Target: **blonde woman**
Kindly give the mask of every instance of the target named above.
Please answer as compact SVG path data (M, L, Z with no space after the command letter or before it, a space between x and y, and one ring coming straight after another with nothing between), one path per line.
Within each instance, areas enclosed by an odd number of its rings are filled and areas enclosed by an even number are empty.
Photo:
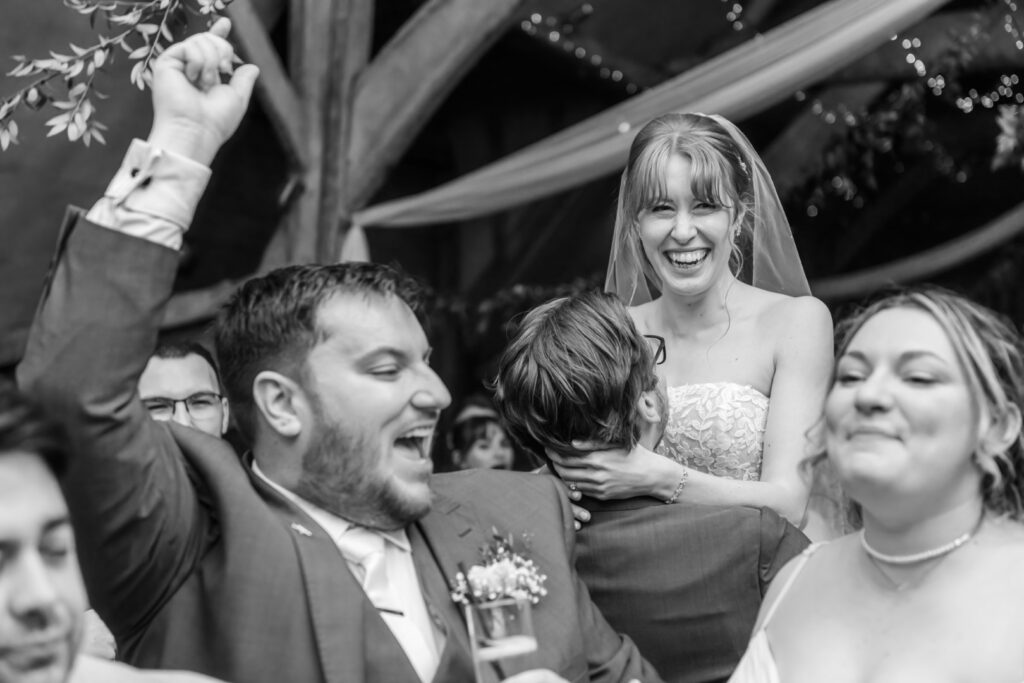
M848 496L859 505L864 529L830 543L814 545L780 571L765 599L753 638L731 681L736 683L904 681L1014 683L1024 682L1024 586L1019 577L1024 561L1024 453L1021 436L1021 408L1024 397L1024 356L1019 335L990 311L951 293L931 289L900 293L880 300L840 327L835 380L825 405L826 452Z

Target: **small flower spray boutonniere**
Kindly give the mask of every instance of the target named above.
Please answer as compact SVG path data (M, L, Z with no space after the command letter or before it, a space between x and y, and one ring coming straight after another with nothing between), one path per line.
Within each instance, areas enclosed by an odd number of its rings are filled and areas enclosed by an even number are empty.
M465 605L507 598L527 600L535 605L548 592L544 586L547 577L539 571L534 562L517 549L513 535L502 536L496 529L492 529L492 541L481 549L483 562L467 569L460 564L461 571L455 576L455 586L451 594L453 601ZM528 546L528 537L524 534L522 543L524 547Z

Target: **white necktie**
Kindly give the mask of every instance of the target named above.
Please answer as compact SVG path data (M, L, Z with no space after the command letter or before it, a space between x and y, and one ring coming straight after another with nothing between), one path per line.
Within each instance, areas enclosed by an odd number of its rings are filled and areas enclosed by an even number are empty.
M396 570L400 570L399 563L412 560L401 556L406 551L387 541L381 534L363 527L352 526L338 540L338 545L357 579L361 581L364 591L398 641L421 680L426 683L432 680L439 662L439 656L434 642L431 627L418 586L403 586L389 579L389 554ZM419 625L415 616L422 614L426 622Z

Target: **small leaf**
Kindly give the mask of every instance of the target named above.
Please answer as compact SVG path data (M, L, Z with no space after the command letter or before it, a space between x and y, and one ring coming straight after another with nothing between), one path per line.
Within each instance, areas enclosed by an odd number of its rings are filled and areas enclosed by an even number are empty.
M66 126L70 120L71 116L71 112L67 112L56 116L47 121L44 125L53 126Z
M134 59L136 60L144 58L148 53L150 49L148 45L145 45L130 52L129 57L130 59Z
M141 74L144 67L144 62L138 61L133 67L130 74L130 82L137 85L140 90L144 88L140 84L141 78Z
M146 36L154 34L159 31L159 27L155 24L148 24L140 24L135 27L135 31L141 34Z

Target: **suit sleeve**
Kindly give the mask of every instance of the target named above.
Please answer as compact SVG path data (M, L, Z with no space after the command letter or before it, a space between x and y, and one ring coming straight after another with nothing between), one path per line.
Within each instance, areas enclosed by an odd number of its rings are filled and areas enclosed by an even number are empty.
M64 424L72 441L72 464L63 483L78 541L79 557L92 604L120 641L136 630L173 594L201 552L211 524L201 508L180 453L166 426L150 420L137 395L137 381L155 345L158 327L172 287L178 261L177 252L159 244L95 225L72 212L64 224L60 246L17 373L19 385Z
M784 565L803 551L809 544L809 540L802 532L769 508L760 508L760 531L759 574L760 591L763 599L770 584Z
M576 587L579 621L581 626L587 655L590 680L610 683L637 680L643 683L660 682L661 678L654 668L642 655L629 637L618 633L610 626L591 599L587 587L573 570ZM574 567L576 561L575 530L569 501L561 487L551 478L552 486L560 502L562 531L567 553Z

